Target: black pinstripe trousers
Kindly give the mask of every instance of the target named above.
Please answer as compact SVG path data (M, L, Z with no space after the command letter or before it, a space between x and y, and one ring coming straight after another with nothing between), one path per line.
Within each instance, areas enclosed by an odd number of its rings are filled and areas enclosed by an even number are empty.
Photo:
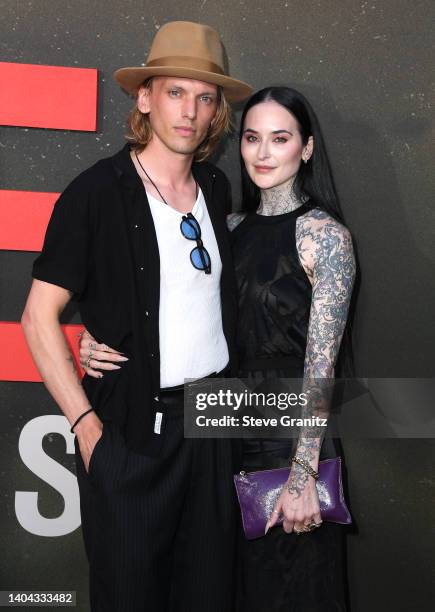
M110 422L104 422L103 433L92 454L88 474L85 470L76 439L76 463L79 488L83 536L89 566L91 612L232 612L234 598L235 508L232 478L233 467L230 440L200 440L184 439L182 406L167 406L164 439L159 457L150 457L128 450L119 427Z

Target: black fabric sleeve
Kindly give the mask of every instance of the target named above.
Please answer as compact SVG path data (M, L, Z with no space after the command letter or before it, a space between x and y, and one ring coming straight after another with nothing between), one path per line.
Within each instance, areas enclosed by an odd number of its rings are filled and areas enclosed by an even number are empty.
M210 164L211 169L217 176L219 183L219 192L222 193L223 201L222 199L223 204L222 211L225 217L232 212L232 193L231 184L226 175L221 169L217 167Z
M32 277L67 289L73 293L72 299L77 301L85 289L87 281L90 238L89 190L77 178L66 189L60 196L54 207L46 232L42 251L33 263Z
M231 185L227 177L225 177L226 187L225 208L225 215L232 213L232 194Z

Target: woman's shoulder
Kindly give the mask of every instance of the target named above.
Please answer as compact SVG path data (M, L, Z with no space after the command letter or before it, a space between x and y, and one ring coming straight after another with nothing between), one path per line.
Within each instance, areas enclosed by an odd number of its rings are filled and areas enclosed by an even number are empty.
M329 235L333 235L343 240L351 240L351 235L348 228L326 211L317 207L313 207L299 217L297 223L296 231L301 239L305 236L322 237Z
M229 231L233 231L245 218L246 217L246 213L238 212L234 213L231 213L227 215L226 220L227 226Z
M354 252L351 234L347 227L327 212L318 208L313 208L298 218L298 222L296 226L296 242L298 253L305 268L309 270L324 269L338 273L341 265L347 270L350 276L353 276L355 271Z

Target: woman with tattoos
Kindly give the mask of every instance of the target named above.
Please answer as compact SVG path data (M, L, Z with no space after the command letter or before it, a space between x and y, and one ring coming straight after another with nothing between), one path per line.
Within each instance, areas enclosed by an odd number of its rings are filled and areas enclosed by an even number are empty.
M300 416L328 416L328 381L332 379L346 322L355 274L355 264L350 233L343 224L341 212L318 120L307 100L294 89L272 86L255 93L246 104L241 120L240 141L242 176L242 212L229 215L228 224L232 232L233 257L238 285L239 318L237 339L240 361L240 376L254 382L256 391L279 391L279 378L301 378L309 399ZM243 470L250 471L282 467L291 462L290 475L266 527L267 536L250 542L240 537L240 583L237 612L328 612L345 610L345 593L343 575L342 527L321 521L318 496L311 470L317 471L319 459L337 455L338 450L332 438L324 438L324 427L302 429L296 439L243 440ZM281 514L284 528L272 528Z
M254 383L256 391L277 391L280 378L301 378L309 399L302 416L328 416L328 393L322 383L333 378L340 346L345 328L355 273L351 236L344 224L318 120L306 99L295 90L283 87L271 87L259 91L248 101L242 116L240 134L242 177L242 211L228 216L238 288L239 318L237 339L240 361L240 376ZM270 518L265 537L247 542L240 529L238 612L337 612L345 610L342 527L321 521L317 491L309 469L317 471L319 459L337 455L335 441L324 437L324 427L302 429L296 439L245 439L241 469L248 471L283 467L295 456L300 462L292 462L290 475ZM88 334L81 340L81 357L88 355L90 338ZM272 528L281 514L284 519L283 528ZM110 361L110 348L105 359Z

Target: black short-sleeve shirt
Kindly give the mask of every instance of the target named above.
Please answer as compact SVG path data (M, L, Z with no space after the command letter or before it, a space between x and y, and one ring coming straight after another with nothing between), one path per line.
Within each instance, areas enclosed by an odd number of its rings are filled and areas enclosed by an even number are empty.
M34 263L33 270L35 277L70 290L73 294L72 300L79 298L85 288L88 274L87 267L91 237L92 222L90 217L89 194L84 194L80 184L80 180L76 178L66 189L58 200L54 208L46 233L42 252ZM66 231L59 231L64 227Z
M160 434L154 432L155 412L164 412L159 401L160 380L159 325L160 266L157 239L145 189L130 157L130 148L127 144L122 150L112 157L101 160L73 180L56 202L47 229L42 251L33 264L32 277L68 289L77 303L83 323L97 340L125 353L130 359L118 370L106 371L100 380L84 375L82 383L90 403L102 420L112 420L122 427L128 444L132 449L145 454L157 454L164 434L164 426ZM228 344L231 369L236 372L236 356L234 343L236 319L236 288L225 216L231 209L229 182L221 171L210 163L193 163L192 171L203 192L217 241L222 262L221 293L223 330Z

